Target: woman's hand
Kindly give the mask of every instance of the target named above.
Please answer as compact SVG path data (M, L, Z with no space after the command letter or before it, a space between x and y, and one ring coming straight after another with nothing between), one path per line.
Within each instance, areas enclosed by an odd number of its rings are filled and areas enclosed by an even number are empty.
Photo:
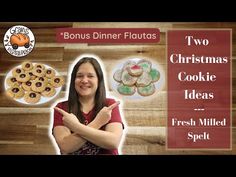
M116 102L111 105L107 107L103 107L99 112L95 118L94 121L101 127L109 122L111 118L111 114L113 109L121 103L118 101Z
M62 114L63 117L62 118L64 125L70 129L70 130L74 132L76 128L76 125L80 124L79 120L78 119L73 113L69 113L57 107L53 108L57 111L61 114Z

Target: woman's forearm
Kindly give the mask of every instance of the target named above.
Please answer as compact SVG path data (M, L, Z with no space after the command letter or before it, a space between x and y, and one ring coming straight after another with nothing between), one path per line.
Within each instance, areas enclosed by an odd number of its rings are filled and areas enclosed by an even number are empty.
M59 144L60 150L62 154L66 154L71 153L81 148L87 141L87 140L82 137L77 133L73 133L63 137L62 139L63 140L58 143ZM93 120L95 121L93 121L86 126L96 129L97 129L101 128L102 124L101 126L100 122Z
M83 138L77 134L75 133L73 133L69 135L64 137L62 141L59 143L58 144L60 148L61 153L64 154L68 154L73 152L79 149L85 144L87 140Z
M110 125L107 125L106 131L100 130L95 129L88 126L86 126L82 124L77 124L76 126L75 133L79 134L80 136L93 143L96 144L96 145L106 149L117 149L119 145L122 134L122 125L119 123L110 123Z

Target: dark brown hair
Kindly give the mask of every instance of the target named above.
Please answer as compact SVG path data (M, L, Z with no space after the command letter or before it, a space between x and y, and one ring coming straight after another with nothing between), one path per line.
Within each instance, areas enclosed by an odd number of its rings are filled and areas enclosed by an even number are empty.
M92 120L93 120L99 111L105 106L106 94L105 86L104 81L104 76L101 67L99 63L95 58L89 57L84 57L80 59L74 67L72 73L71 77L69 93L68 102L68 108L70 113L72 113L77 116L77 117L81 123L84 123L84 118L81 109L81 104L79 101L79 95L76 91L75 88L75 84L76 74L81 64L86 63L91 63L93 66L96 72L98 79L98 87L95 96L95 104L94 113L92 116Z

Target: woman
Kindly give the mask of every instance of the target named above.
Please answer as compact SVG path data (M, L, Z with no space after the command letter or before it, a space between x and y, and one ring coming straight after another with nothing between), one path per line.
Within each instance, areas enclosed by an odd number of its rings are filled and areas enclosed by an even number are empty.
M106 93L103 73L99 63L94 57L85 57L80 59L73 69L71 78L68 101L59 103L55 108L54 115L53 134L60 150L62 154L118 154L118 147L122 138L123 126L118 106L120 102L117 102L113 99L106 98Z

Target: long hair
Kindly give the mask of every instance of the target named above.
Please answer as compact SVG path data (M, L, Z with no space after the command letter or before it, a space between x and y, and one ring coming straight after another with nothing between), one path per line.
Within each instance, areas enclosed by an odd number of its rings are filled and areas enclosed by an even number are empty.
M79 95L75 89L75 84L76 74L81 64L86 63L91 63L95 70L98 78L98 87L96 91L95 98L95 106L94 113L92 116L92 120L93 120L99 111L105 106L106 94L104 79L104 76L101 67L99 63L95 58L91 57L84 57L80 59L74 67L72 73L71 77L69 93L68 102L68 108L70 113L72 113L77 116L77 117L81 123L84 123L85 120L82 113L81 108L81 104L79 100Z

